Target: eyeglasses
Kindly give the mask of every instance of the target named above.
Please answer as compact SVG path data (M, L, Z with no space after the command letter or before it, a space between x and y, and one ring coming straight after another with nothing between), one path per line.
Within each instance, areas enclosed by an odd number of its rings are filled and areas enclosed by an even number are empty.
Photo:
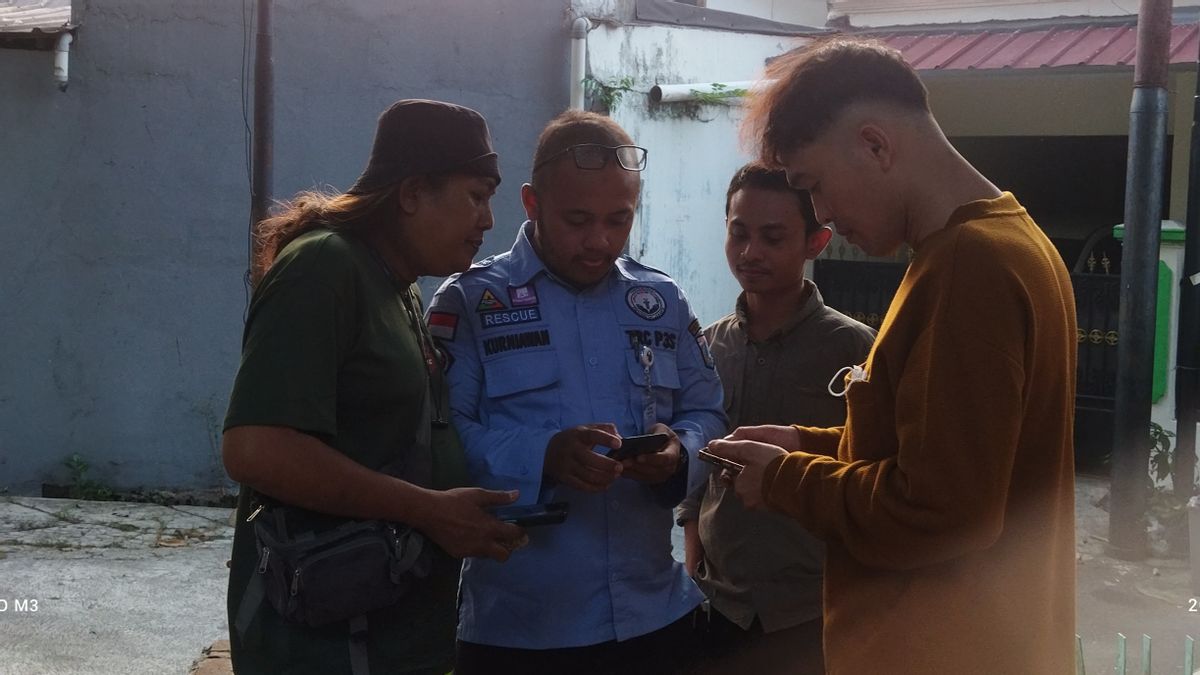
M535 171L569 152L572 154L575 164L579 169L590 170L601 170L607 165L610 156L615 156L619 165L624 169L630 171L641 171L645 169L647 158L647 149L633 145L627 145L609 146L591 143L584 143L570 146L559 152L544 159L532 168Z

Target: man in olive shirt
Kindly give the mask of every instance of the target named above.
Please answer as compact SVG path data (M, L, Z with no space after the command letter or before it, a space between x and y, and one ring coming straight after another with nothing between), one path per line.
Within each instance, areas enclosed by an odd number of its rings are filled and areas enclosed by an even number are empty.
M829 428L844 423L845 401L829 393L829 383L840 368L864 362L875 331L824 305L814 284L804 278L805 263L825 248L832 232L817 223L808 194L789 187L784 173L752 164L739 169L728 188L726 253L729 266L743 289L734 311L705 330L724 387L725 405L732 427L793 422ZM703 490L691 496L678 508L677 519L684 527L688 567L712 605L700 623L704 626L701 672L822 673L821 641L823 544L790 519L775 513L747 511L715 472Z

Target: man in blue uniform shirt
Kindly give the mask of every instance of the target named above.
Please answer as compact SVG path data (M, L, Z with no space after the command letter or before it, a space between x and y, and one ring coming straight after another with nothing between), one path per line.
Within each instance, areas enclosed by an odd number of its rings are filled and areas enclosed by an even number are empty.
M464 563L460 597L458 675L482 673L670 673L681 665L688 649L688 614L704 597L671 553L672 506L706 481L707 470L694 453L726 430L721 389L708 348L680 288L667 276L621 255L633 221L646 153L609 117L569 110L551 122L539 137L531 183L521 187L528 218L509 252L490 258L445 282L430 304L429 322L447 354L452 410L466 449L469 472L476 485L520 491L522 502L569 501L569 516L563 525L529 529L529 544L502 566L471 558ZM671 439L660 452L618 462L605 456L625 436L665 432Z

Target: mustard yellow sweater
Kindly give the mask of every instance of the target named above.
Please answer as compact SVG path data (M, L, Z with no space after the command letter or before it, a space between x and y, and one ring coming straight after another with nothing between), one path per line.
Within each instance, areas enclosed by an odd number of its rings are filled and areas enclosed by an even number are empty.
M1075 610L1072 428L1076 369L1075 307L1069 276L1055 248L1010 193L997 198L969 203L958 208L945 228L922 241L886 317L866 365L868 380L849 385L847 425L837 429L800 428L803 449L769 465L763 490L768 503L828 542L825 588L826 662L830 675L1072 674Z

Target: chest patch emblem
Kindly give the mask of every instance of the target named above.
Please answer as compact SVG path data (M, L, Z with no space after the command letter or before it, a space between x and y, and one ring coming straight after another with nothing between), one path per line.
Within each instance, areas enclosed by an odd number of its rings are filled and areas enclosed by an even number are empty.
M643 286L632 287L627 293L626 298L627 304L632 311L640 317L646 320L656 320L662 317L666 310L666 304L660 293L651 287Z
M477 312L491 311L505 309L505 306L490 289L485 289L476 308Z
M535 288L531 283L523 286L513 287L509 287L508 291L510 300L511 306L515 308L520 307L529 307L538 305L538 297Z

